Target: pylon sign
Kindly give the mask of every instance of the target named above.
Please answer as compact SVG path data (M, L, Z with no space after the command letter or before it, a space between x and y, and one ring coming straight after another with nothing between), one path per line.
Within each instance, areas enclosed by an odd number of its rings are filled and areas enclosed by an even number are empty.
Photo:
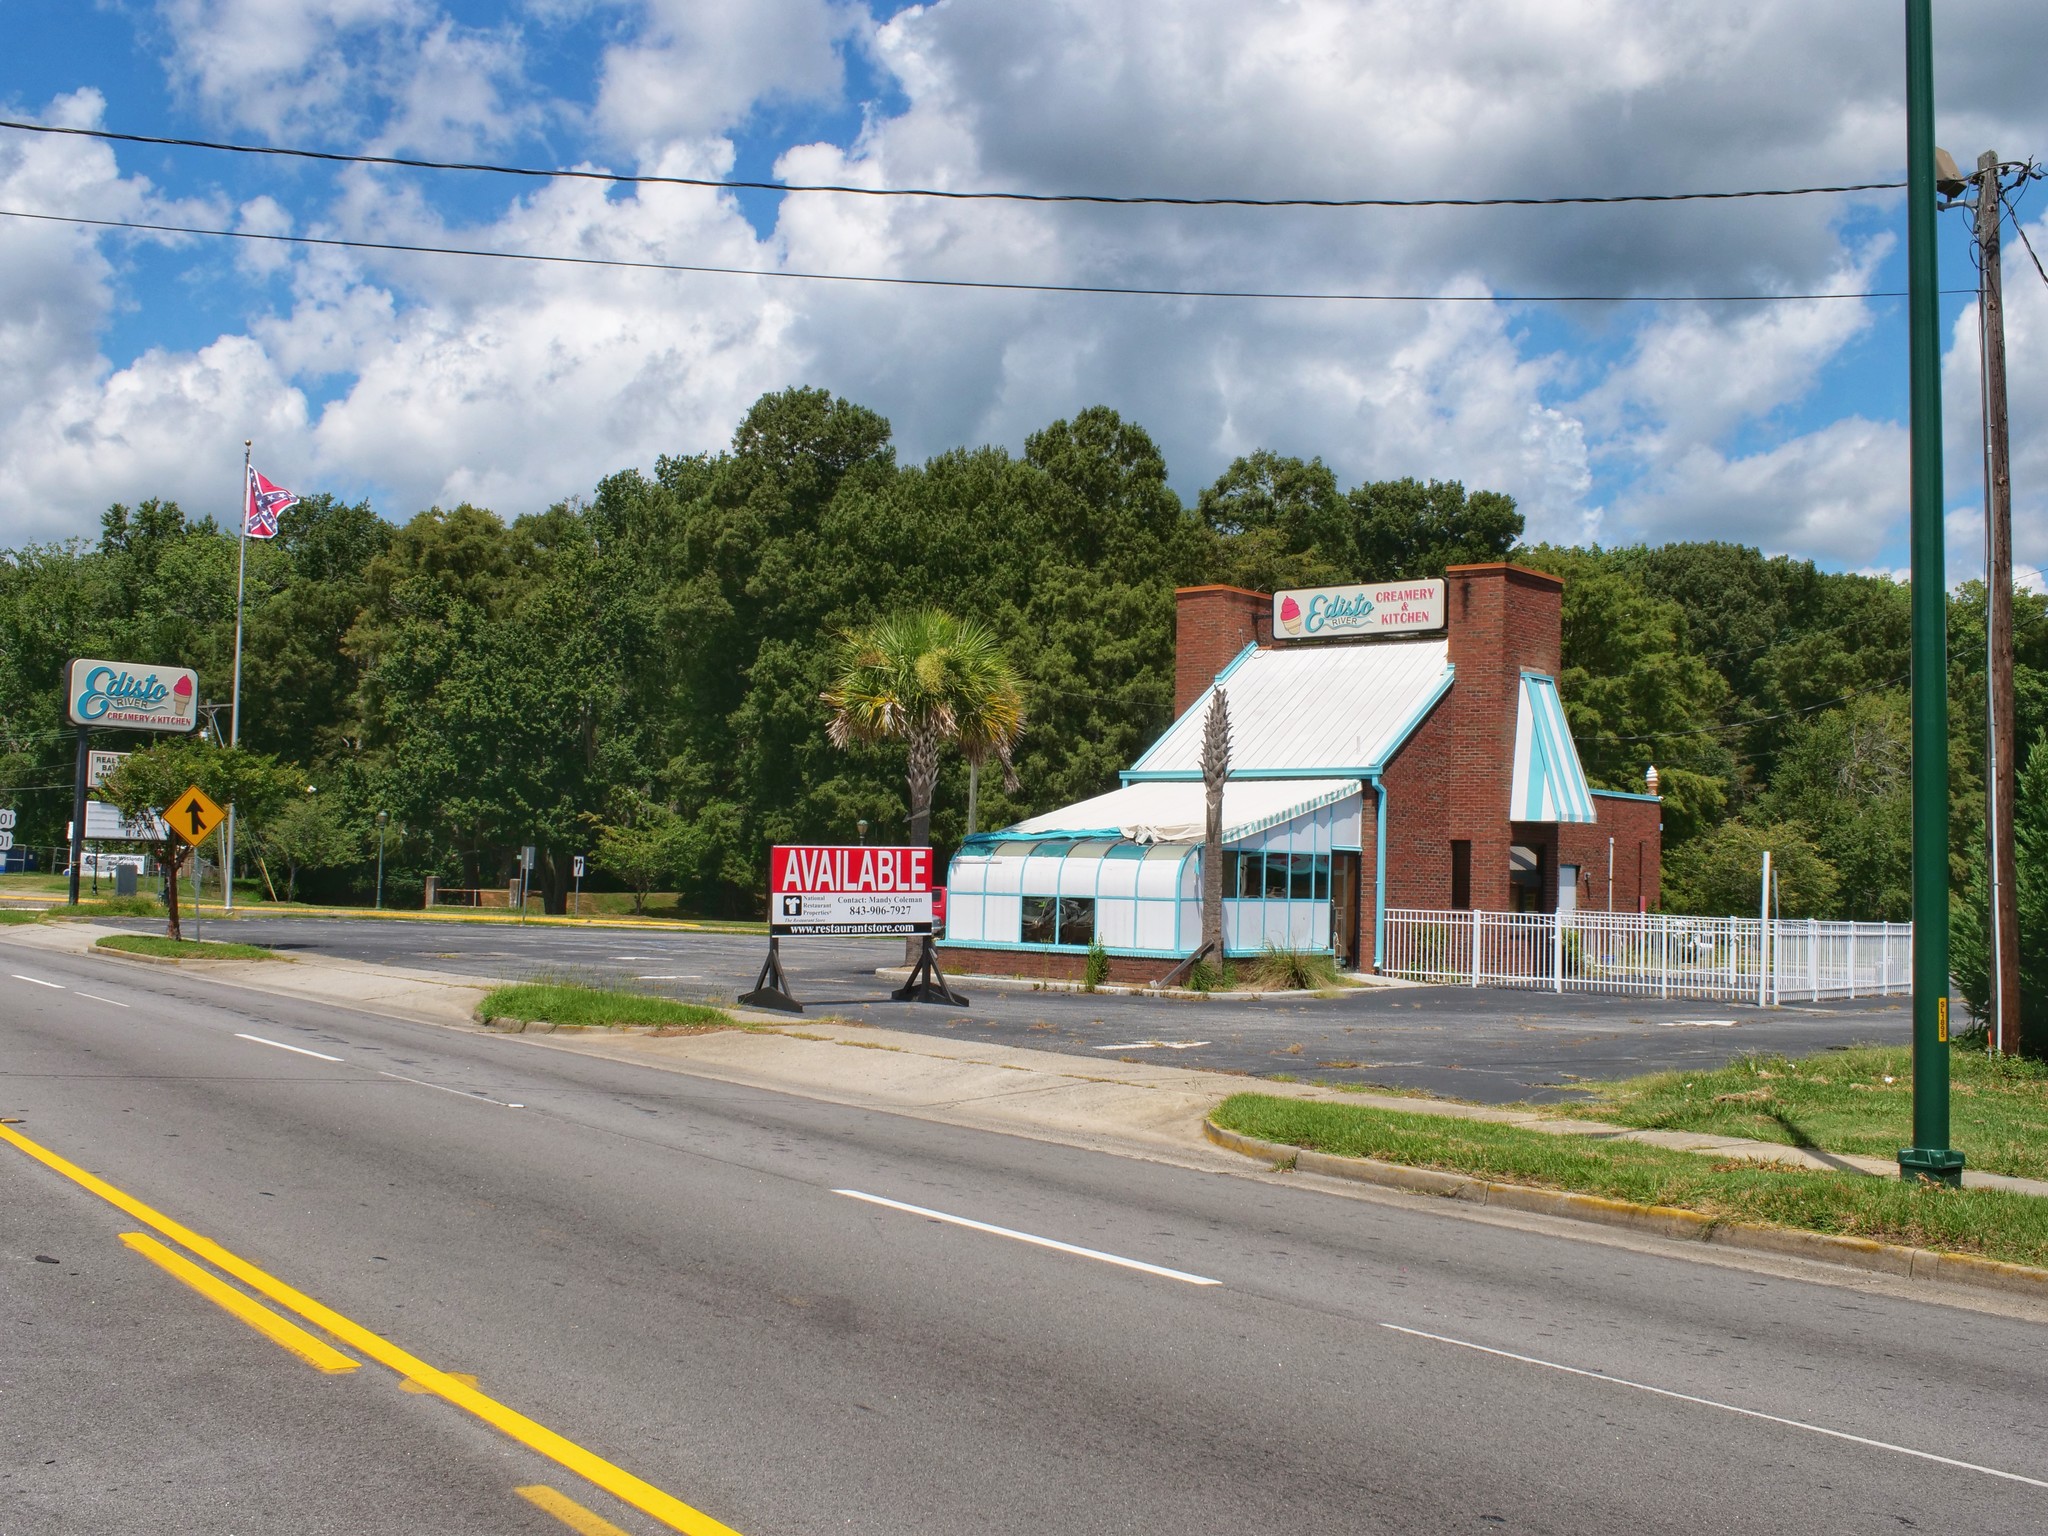
M193 846L200 844L224 819L226 813L195 784L179 796L163 811L163 818L177 836Z

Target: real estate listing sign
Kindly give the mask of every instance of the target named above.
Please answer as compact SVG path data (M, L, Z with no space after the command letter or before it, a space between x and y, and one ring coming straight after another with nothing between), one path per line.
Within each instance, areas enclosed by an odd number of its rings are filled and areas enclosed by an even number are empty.
M867 934L886 935L925 935L933 932L933 852L929 847L781 845L772 848L769 899L770 932L774 936Z
M68 662L65 680L68 719L75 725L159 732L192 732L199 724L197 674L192 670L141 663L79 658Z
M1443 629L1446 623L1446 581L1439 578L1285 591L1274 593L1273 627L1275 636L1292 639L1351 637L1370 634L1385 635Z

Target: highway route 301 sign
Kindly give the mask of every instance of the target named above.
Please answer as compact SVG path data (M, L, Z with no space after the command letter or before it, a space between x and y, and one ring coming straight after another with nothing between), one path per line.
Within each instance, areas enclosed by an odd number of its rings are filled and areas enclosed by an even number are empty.
M933 850L923 847L777 845L772 849L769 898L770 935L930 935L933 930L932 896Z
M193 846L200 844L223 821L225 812L194 784L179 796L164 811L163 818L177 836Z

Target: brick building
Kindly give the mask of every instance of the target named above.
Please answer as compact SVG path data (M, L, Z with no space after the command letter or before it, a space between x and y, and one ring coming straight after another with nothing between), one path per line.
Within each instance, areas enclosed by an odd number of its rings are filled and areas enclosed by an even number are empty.
M1662 810L1655 796L1590 789L1558 699L1562 581L1509 563L1452 567L1442 580L1268 595L1216 585L1177 592L1176 721L1108 793L967 841L950 866L947 963L953 969L1054 976L1077 975L1090 943L1103 944L1115 979L1150 979L1199 945L1204 796L1198 753L1212 695L1225 694L1233 728L1231 774L1224 796L1224 946L1235 955L1273 946L1331 952L1350 967L1378 964L1387 910L1645 910L1657 902Z

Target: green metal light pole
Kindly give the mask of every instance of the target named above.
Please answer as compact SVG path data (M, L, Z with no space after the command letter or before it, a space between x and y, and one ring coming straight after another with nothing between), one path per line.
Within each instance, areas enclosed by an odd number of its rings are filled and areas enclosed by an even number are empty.
M1899 1151L1900 1176L1960 1184L1964 1157L1950 1147L1948 1035L1949 931L1947 716L1945 645L1945 568L1934 150L1931 0L1906 0L1910 409L1911 717L1913 890L1913 1146Z

